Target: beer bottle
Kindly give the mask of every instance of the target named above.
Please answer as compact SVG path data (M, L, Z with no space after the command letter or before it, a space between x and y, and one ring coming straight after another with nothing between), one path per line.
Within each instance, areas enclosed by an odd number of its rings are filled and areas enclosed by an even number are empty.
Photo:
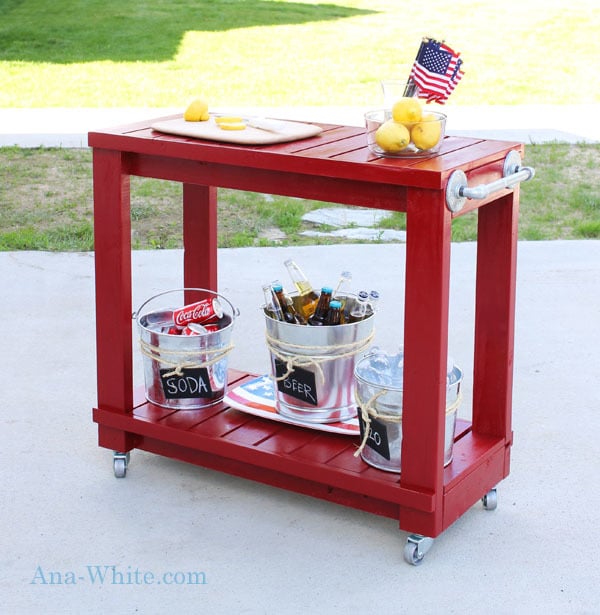
M369 315L375 313L380 297L379 292L375 290L371 290L369 294L369 309L367 310L368 314Z
M337 325L342 324L342 314L341 310L342 306L341 302L338 300L332 299L329 305L329 309L325 321L324 325Z
M352 273L348 271L344 271L340 273L340 278L334 292L333 293L333 297L337 297L341 290L344 285L348 282L352 280Z
M277 320L283 320L283 314L278 302L275 297L272 288L271 284L263 285L263 290L265 302L265 311L268 316Z
M298 293L298 310L305 319L310 317L314 310L319 298L318 294L314 290L307 277L296 263L292 259L288 259L284 263L288 271L292 281Z
M307 324L306 320L301 313L297 311L295 307L292 298L286 295L287 308L294 316L296 324L303 325Z
M313 313L308 320L308 324L312 326L321 326L325 324L325 320L328 312L332 294L332 287L323 287L320 294L317 305Z
M360 291L350 311L349 318L349 322L352 323L357 322L364 319L367 315L367 306L369 295L366 291Z
M340 301L341 305L342 321L345 312L347 300L347 290L343 287L352 280L352 275L350 271L341 271L340 278L334 292L333 293L332 297Z
M283 320L291 324L305 324L302 318L297 313L290 298L285 295L282 285L278 282L274 282L272 286L273 292L282 312Z

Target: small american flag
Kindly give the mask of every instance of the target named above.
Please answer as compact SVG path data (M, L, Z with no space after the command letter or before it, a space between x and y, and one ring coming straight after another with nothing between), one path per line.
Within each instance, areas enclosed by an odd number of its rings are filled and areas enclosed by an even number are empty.
M442 104L446 101L464 74L461 68L462 64L459 54L443 43L430 39L423 39L409 77L418 87L418 96L429 101L435 101Z

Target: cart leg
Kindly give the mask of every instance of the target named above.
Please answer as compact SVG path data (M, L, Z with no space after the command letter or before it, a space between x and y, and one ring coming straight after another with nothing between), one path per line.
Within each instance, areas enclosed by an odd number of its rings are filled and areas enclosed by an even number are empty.
M425 555L429 550L433 544L433 538L428 537L417 534L412 534L407 537L407 541L404 550L404 558L409 564L417 566L421 564Z
M130 453L128 452L123 453L123 452L114 451L113 456L113 464L114 474L116 478L123 478L126 476L127 468L129 464L130 457Z
M482 502L484 509L489 510L495 510L497 507L497 488L492 488L488 493L483 496Z

